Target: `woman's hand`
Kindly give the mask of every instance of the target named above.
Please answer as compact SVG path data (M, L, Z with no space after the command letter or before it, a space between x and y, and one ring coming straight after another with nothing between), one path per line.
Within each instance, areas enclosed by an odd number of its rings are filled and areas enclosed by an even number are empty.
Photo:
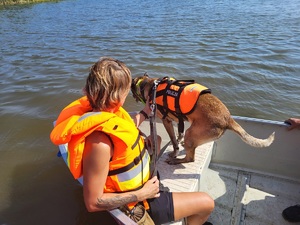
M149 119L149 116L151 112L149 100L149 98L148 96L144 109L142 110L137 114L133 117L134 122L137 127L139 127L139 126L145 119Z
M300 119L296 118L290 118L284 122L291 125L288 127L288 130L291 130L295 128L299 128L300 130Z
M142 189L140 189L141 195L141 199L138 200L141 201L142 201L146 199L156 198L160 196L159 189L159 181L157 177L158 176L154 176L154 177L147 181L144 185Z
M149 116L151 112L150 104L149 100L150 102L150 98L148 95L145 106L143 110L148 116Z

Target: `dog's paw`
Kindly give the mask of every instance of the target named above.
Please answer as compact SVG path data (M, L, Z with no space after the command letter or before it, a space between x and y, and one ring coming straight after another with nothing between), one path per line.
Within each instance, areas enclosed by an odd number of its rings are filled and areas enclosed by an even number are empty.
M168 156L171 158L176 158L179 154L179 149L176 151L175 151L168 153Z
M164 161L170 165L174 165L178 164L177 160L175 159L177 158L170 157L168 158Z
M170 157L164 161L166 162L170 165L174 165L184 163L194 162L194 159L185 157L183 158L173 158Z

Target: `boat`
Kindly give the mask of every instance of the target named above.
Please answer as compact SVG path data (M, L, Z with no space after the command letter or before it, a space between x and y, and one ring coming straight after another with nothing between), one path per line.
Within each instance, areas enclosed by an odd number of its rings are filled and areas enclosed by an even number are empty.
M158 160L157 167L160 174L161 182L173 192L203 191L209 194L215 201L215 208L208 220L215 225L286 225L291 224L282 218L282 211L286 208L300 203L300 129L287 131L289 125L284 122L234 116L235 120L250 134L259 138L266 138L275 130L275 140L268 148L254 148L244 143L235 133L228 131L218 140L197 147L194 162L175 165L170 165L165 162L172 147L162 123L156 118L157 134L162 137L163 152ZM118 209L110 210L111 215L121 224L132 225L136 224L127 217ZM145 121L140 127L143 132L150 135L149 123ZM66 161L66 145L61 145L59 149L62 156ZM185 225L184 220L166 224L164 225ZM185 151L181 145L179 157L183 157ZM186 122L185 127L190 126Z

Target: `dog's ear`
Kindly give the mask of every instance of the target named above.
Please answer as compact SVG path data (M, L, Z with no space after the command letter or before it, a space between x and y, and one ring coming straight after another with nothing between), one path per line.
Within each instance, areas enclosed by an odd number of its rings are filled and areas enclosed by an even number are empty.
M146 71L143 76L149 77L149 76Z

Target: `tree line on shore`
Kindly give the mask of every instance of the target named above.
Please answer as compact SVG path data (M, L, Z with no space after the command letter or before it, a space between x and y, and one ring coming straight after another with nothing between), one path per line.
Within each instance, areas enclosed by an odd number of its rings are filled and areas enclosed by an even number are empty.
M25 4L35 3L44 2L48 2L52 1L52 2L55 0L0 0L0 5L10 5ZM57 3L57 0L56 1Z

